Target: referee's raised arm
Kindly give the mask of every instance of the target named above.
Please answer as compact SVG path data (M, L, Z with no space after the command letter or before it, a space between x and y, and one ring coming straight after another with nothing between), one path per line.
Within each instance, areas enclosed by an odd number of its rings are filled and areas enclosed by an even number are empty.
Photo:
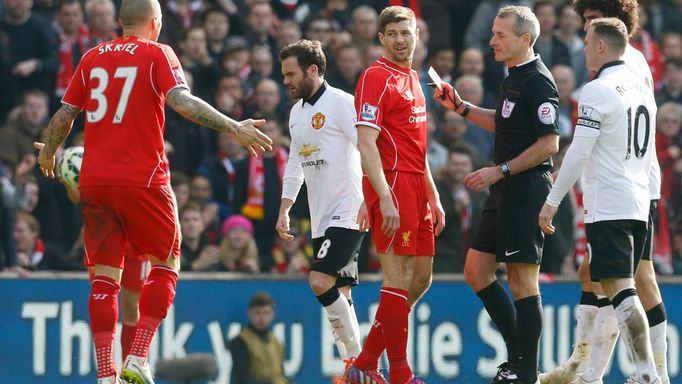
M434 98L440 102L446 108L454 111L483 129L490 132L495 132L495 110L479 107L467 101L462 100L457 91L453 86L445 82L441 82L441 88L435 88Z

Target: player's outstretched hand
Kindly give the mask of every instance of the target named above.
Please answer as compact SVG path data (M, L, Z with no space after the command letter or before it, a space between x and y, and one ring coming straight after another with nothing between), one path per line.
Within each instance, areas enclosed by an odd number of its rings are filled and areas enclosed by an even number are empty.
M400 226L400 219L398 211L394 204L391 196L388 197L380 199L380 209L382 216L383 221L381 229L382 233L388 237L392 237Z
M467 186L471 189L476 191L480 191L486 188L500 180L503 176L499 167L494 166L492 167L485 167L477 170L465 176L464 181Z
M552 220L556 213L558 209L557 207L553 207L546 203L545 202L539 214L539 226L544 233L550 235L555 234L555 228L552 224Z
M252 156L256 156L260 153L272 150L272 140L259 129L266 121L262 119L256 120L248 119L239 122L240 128L236 136L236 138L240 144L246 148Z
M360 207L357 216L357 222L359 225L359 231L361 232L365 232L369 231L370 227L367 209L365 202L363 200L363 202Z
M56 160L54 153L50 154L45 150L45 144L40 142L34 142L34 148L39 150L39 153L37 161L40 166L41 173L47 177L54 178L55 176L54 169Z
M434 232L435 236L439 236L444 228L445 224L445 214L444 209L439 199L430 199L428 203L432 214L433 222L435 225Z
M290 219L288 214L280 214L276 226L276 230L281 239L288 240L293 240L294 236L288 233L290 229Z
M456 110L455 106L460 106L463 101L456 90L450 84L445 82L441 82L441 89L435 88L434 98L440 102L444 107L451 110Z

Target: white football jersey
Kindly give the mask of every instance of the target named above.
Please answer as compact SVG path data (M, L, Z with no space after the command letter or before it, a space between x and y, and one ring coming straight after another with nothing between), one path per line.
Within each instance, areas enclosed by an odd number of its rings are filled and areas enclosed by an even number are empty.
M634 73L636 78L640 79L644 79L650 91L653 95L654 89L654 84L651 71L647 61L643 54L635 48L628 44L623 55L623 59L630 70ZM649 184L650 196L651 200L660 198L661 180L661 174L660 167L655 150L654 149L653 154L652 168L649 175ZM653 121L655 122L655 115L653 115ZM655 148L655 143L651 147Z
M323 237L327 227L336 227L358 229L357 216L359 208L363 201L362 186L362 172L359 152L357 146L356 114L353 96L339 89L326 85L318 99L314 96L308 101L299 100L291 109L289 122L291 139L290 153L284 176L282 197L295 201L304 179L307 189L313 238Z
M620 61L608 64L602 68L593 81L585 85L580 97L575 137L583 136L597 138L581 179L584 196L585 223L608 220L633 219L647 221L650 201L649 180L655 148L654 138L657 107L652 92L648 91L648 86Z

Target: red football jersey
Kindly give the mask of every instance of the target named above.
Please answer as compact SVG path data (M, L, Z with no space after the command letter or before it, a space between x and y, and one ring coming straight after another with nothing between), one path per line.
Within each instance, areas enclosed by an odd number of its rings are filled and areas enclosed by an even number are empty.
M425 98L420 85L418 73L411 69L399 67L382 57L365 70L358 81L355 96L355 104L357 115L357 125L366 125L381 130L377 142L384 171L400 171L424 174L427 133L427 118Z
M84 155L80 179L80 186L117 185L157 188L170 182L169 168L164 149L164 107L167 93L175 87L188 87L179 60L170 47L159 43L136 37L122 37L93 48L83 56L61 102L80 108L85 111Z

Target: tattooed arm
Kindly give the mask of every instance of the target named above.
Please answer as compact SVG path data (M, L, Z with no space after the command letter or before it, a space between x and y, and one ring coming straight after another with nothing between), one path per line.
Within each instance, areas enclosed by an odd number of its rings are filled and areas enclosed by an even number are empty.
M70 132L75 118L80 113L81 109L72 105L62 104L62 106L54 115L51 119L48 125L44 144L39 142L34 143L34 147L39 150L38 161L41 171L45 176L54 177L55 153L59 147L64 141Z
M237 139L240 144L248 149L252 155L271 149L272 140L258 129L266 121L249 119L238 122L226 116L201 99L191 94L189 90L185 88L179 87L171 90L167 96L167 102L174 110L187 119L193 122L221 132L227 132Z
M167 102L174 110L187 119L197 124L222 132L227 132L237 136L240 127L238 122L229 118L201 99L191 94L189 89L178 87L171 90L167 96Z
M53 155L61 144L62 144L70 132L74 121L77 115L81 112L81 108L66 104L62 104L61 108L56 112L49 122L46 133L45 142L45 150L48 155Z

